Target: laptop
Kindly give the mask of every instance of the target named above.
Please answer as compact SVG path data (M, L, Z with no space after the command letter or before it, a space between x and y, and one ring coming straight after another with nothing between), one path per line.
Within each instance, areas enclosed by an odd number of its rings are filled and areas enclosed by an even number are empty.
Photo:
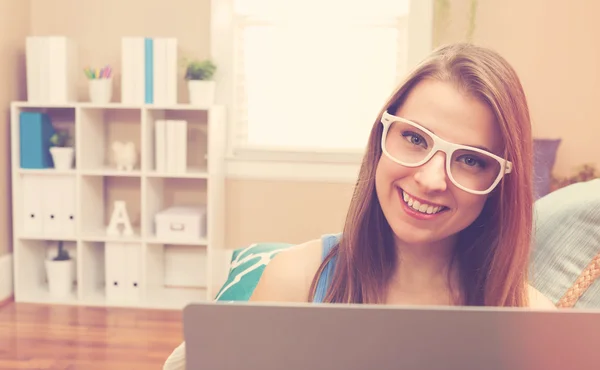
M188 305L183 314L187 369L202 370L449 370L579 370L600 368L600 311L567 310L553 311L536 311L514 308L429 307L401 307L376 305L286 304L208 302Z

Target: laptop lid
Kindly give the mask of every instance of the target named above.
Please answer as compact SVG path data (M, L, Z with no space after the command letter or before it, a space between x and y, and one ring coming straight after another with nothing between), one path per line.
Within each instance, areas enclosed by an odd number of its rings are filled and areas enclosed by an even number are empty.
M364 305L290 304L236 303L213 302L188 305L183 311L187 368L207 370L399 370L481 369L490 370L534 370L597 369L600 363L600 313L580 310L560 311L534 311L526 309L472 308L464 307L404 307Z

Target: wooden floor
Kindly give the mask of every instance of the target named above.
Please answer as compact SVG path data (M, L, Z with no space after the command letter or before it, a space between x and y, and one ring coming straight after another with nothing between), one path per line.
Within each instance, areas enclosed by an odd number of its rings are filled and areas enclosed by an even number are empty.
M12 302L0 307L0 370L21 369L83 369L88 370L125 369L129 370L162 369L162 365L170 353L182 341L181 311L169 311L62 306L50 305L16 304Z

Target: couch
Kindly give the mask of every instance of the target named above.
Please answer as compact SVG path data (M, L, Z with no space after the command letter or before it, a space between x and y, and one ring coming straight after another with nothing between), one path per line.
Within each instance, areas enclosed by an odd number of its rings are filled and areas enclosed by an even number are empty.
M600 178L589 181L574 184L547 194L536 201L534 209L534 230L530 271L531 284L560 307L581 308L600 308L600 266ZM221 301L245 301L249 299L266 265L276 254L292 245L288 243L259 243L233 251L229 275L215 299Z

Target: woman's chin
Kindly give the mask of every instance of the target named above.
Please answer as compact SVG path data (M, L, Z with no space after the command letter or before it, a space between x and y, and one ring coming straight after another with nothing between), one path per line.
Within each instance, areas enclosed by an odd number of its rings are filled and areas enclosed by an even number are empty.
M419 228L403 222L399 222L391 228L394 233L397 245L402 246L427 247L437 245L441 246L453 244L456 234L452 235L448 235L439 229L431 229Z

